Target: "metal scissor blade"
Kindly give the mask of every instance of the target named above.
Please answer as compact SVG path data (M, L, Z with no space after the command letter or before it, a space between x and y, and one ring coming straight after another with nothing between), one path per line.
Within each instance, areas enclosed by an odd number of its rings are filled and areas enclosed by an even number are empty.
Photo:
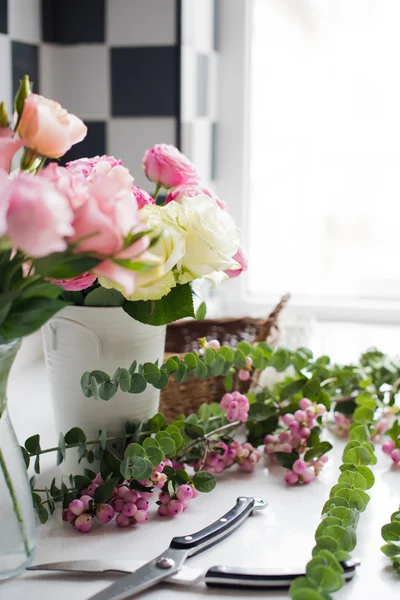
M188 555L187 549L178 549L168 548L163 554L147 563L131 574L121 578L115 583L91 597L87 600L124 600L153 586L177 573L180 569Z

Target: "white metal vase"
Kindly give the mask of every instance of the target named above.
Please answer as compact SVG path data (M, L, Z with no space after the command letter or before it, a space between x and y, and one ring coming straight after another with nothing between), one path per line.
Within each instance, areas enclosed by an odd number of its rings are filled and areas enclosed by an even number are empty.
M76 426L84 430L87 435L97 437L99 429L106 427L108 435L120 434L126 421L146 420L158 412L160 391L149 385L144 392L137 394L124 393L120 391L109 401L98 400L84 397L80 384L81 376L85 371L102 370L112 376L118 367L128 368L134 359L139 363L159 361L162 365L165 343L166 326L155 327L143 324L131 318L119 307L87 307L71 306L63 309L44 326L43 331L45 354L56 425L59 431L64 433Z

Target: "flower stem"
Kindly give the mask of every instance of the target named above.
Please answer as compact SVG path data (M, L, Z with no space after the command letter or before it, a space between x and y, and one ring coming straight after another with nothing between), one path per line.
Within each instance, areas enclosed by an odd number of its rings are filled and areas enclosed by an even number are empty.
M1 448L0 449L0 467L3 472L4 478L12 500L14 512L16 516L19 526L24 545L25 552L27 557L29 558L31 554L28 541L25 530L23 518L16 494Z
M178 460L187 454L187 451L194 446L199 443L206 441L211 437L215 435L223 432L230 429L236 428L242 424L240 421L234 421L224 425L206 434L200 438L198 438L189 443L186 447L182 449L182 451L177 459Z
M162 187L160 183L157 183L156 186L153 196L153 197L156 203L157 199L157 198L159 194Z

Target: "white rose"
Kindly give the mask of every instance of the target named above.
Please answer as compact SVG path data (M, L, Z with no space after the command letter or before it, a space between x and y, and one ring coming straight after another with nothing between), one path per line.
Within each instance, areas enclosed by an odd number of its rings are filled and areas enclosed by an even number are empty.
M240 243L241 233L237 227L233 218L225 211L220 208L214 198L203 194L193 197L183 197L181 206L187 221L186 253L178 265L178 282L183 283L229 269L236 269L240 267L232 257L237 251ZM175 203L171 202L168 206Z
M186 220L181 207L178 203L172 202L163 207L156 205L146 205L139 211L143 221L147 227L156 233L161 233L160 239L150 251L160 259L160 265L156 268L137 274L134 294L128 300L158 300L170 292L171 288L175 287L176 281L173 269L182 258L185 252L186 229L185 228Z

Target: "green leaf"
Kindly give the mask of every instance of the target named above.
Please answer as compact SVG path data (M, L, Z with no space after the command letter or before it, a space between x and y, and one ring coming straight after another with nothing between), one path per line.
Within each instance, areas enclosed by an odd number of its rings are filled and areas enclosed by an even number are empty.
M217 353L214 348L206 348L204 352L203 359L206 365L211 366L213 365L216 359Z
M87 294L84 301L85 306L100 307L118 307L122 306L125 301L124 296L118 291L114 289L107 289L100 286Z
M85 468L84 471L84 475L90 479L92 481L96 478L96 474L95 472L90 470L90 469Z
M165 417L162 413L158 413L152 417L148 422L149 427L152 432L156 433L162 429L166 425L166 421Z
M372 443L370 442L363 442L362 445L362 447L366 449L368 451L370 458L370 464L374 465L377 463L377 459L374 452L374 447Z
M400 555L400 547L392 544L387 544L381 547L381 551L387 556L391 558Z
M147 451L148 448L153 448L151 447L158 448L159 448L159 445L156 439L151 437L148 437L144 439L142 443L143 448Z
M30 458L28 453L24 447L20 446L20 447L23 457L25 463L26 469L28 469L30 462Z
M176 447L174 442L172 438L168 435L168 437L161 437L159 434L163 432L160 432L156 434L156 438L162 451L167 457L172 455L176 452Z
M374 417L374 410L368 407L364 406L360 406L354 411L353 418L355 422L363 424L372 422Z
M212 375L215 377L222 375L226 364L224 359L221 355L217 354L215 360L215 361L211 368ZM229 367L230 369L230 365L228 365Z
M344 455L344 462L348 462L357 465L369 465L371 462L370 455L367 449L361 446L354 448L350 448L347 452L345 448Z
M179 383L183 383L187 378L189 374L187 366L182 362L180 362L178 369L174 374L174 376L175 380Z
M159 380L155 383L153 383L153 387L160 390L164 389L168 386L169 382L169 378L165 370L161 366Z
M205 493L211 492L215 488L216 482L215 476L206 471L198 471L194 476L192 481L195 488L199 491Z
M84 372L81 378L81 388L83 393L86 398L88 398L92 397L91 378L91 373L89 372Z
M339 573L343 573L344 570L337 558L329 551L324 549L320 549L317 554L315 554L313 560L317 559L322 560L329 566ZM310 563L306 566L310 565Z
M329 525L325 530L325 535L331 537L336 540L340 549L347 551L352 551L353 547L351 536L348 530L344 527L340 525Z
M387 542L393 542L400 543L400 523L396 521L390 523L383 526L381 530L381 534L383 539ZM400 553L400 546L399 551Z
M129 315L140 322L152 325L163 325L187 317L195 317L193 306L192 292L189 284L178 285L171 290L168 294L159 300L155 301L139 301L125 302L123 308Z
M196 368L198 362L198 358L196 354L194 353L189 353L184 356L184 361L188 369L192 370Z
M34 472L38 474L40 474L40 455L38 454L35 459L34 466Z
M143 480L148 478L152 474L153 467L150 461L146 458L139 456L131 456L124 459L121 464L121 474L124 478L128 480L132 478L139 480Z
M86 442L86 436L82 429L78 428L79 427L74 427L65 434L65 441L68 445L73 444L77 444Z
M349 435L349 439L357 441L361 443L364 442L369 441L370 437L370 435L368 429L365 425L355 425L350 428Z
M305 453L304 458L305 461L308 462L316 458L319 458L325 454L332 449L332 444L329 444L331 443L324 441L326 442L322 442L315 446L311 448Z
M256 402L252 404L251 403L248 415L249 420L255 422L266 420L269 417L277 411L273 406L269 405L260 402Z
M23 289L21 293L21 299L26 300L34 297L49 298L54 299L58 298L63 290L58 285L54 285L47 281L38 280L34 282Z
M115 477L103 483L95 490L94 497L94 501L97 503L104 503L108 501L113 495L114 489L118 482L118 477Z
M103 401L108 401L114 397L118 390L118 386L117 384L110 381L105 381L99 385L99 387L98 391L100 399L105 400Z
M179 367L179 360L180 359L171 357L166 361L165 366L166 370L169 375L177 371Z
M305 590L306 592L316 590L316 586L314 582L306 577L302 576L296 578L292 583L290 587L290 595L292 599L295 597L293 594L299 592L297 591ZM315 598L311 597L311 600L321 600L322 597ZM306 600L308 599L304 596L298 600Z
M338 590L344 585L344 581L340 574L335 571L332 567L325 565L316 565L311 568L307 574L316 584L318 588L325 592L333 592Z
M193 371L193 375L198 379L206 379L208 376L208 370L206 365L203 360L200 359L197 364L197 366Z
M353 489L340 489L335 495L335 497L341 498L345 499L348 503L349 507L355 508L361 512L365 511L365 504L364 500L359 492Z
M217 352L217 354L223 356L224 360L230 363L233 363L235 355L233 350L230 348L226 346L221 346Z
M341 520L335 517L331 516L326 516L321 522L318 526L315 533L315 539L318 544L318 538L325 534L325 531L329 526L333 525L337 525L341 526L342 524Z
M153 446L151 446L146 449L146 457L149 459L153 466L156 466L160 464L165 457L165 456L161 449L158 448Z
M45 506L41 505L39 505L36 507L36 511L39 518L41 524L45 524L48 520L49 514Z
M246 355L240 348L236 348L235 353L234 362L234 366L238 367L239 368L246 367Z
M338 544L336 539L330 536L326 535L323 535L318 538L317 546L315 552L313 549L313 555L319 551L321 549L325 549L333 553L338 550Z
M129 393L134 394L140 393L144 391L146 389L147 385L146 378L145 380L144 376L138 373L134 373L131 378L131 386L129 392Z
M184 431L186 435L192 439L197 439L203 437L204 433L203 429L201 426L189 423L186 423L185 426Z
M76 254L70 255L66 253L55 253L46 257L35 260L35 273L53 279L68 279L80 275L85 272L90 271L101 262L101 260L82 255Z
M204 320L206 316L207 311L207 307L205 302L203 300L197 309L196 314L195 316L196 320Z
M160 370L158 366L153 363L149 362L146 362L145 364L144 362L142 374L145 378L147 382L153 385L157 383L160 378Z
M279 372L284 371L289 365L290 360L289 353L286 349L282 348L278 348L272 355L269 361L269 365L275 368Z
M57 459L57 465L59 465L62 463L66 456L66 448L65 439L62 433L60 431L58 444Z
M342 472L338 479L339 483L345 483L349 484L351 488L357 488L364 491L367 487L367 483L363 476L357 471L345 470L347 471Z
M331 498L325 503L321 512L322 515L327 514L328 514L331 508L334 507L344 507L348 508L350 506L348 501L344 498L342 498L338 496L333 496L335 497Z
M287 469L291 469L295 461L299 459L299 456L297 452L274 452L274 456L281 465Z
M91 480L87 477L83 475L77 475L73 477L74 486L79 491L77 492L81 492L81 490L86 488L91 484Z
M90 372L91 377L95 379L96 383L100 384L101 383L110 381L110 377L106 372L99 370L95 370Z
M131 376L130 372L126 369L121 367L119 375L119 382L120 388L122 392L129 392L129 391L131 387Z
M59 300L46 298L31 298L13 304L5 320L0 327L0 337L7 339L13 339L25 336L34 332L50 319L53 315L66 306L66 303Z
M25 447L27 451L31 454L37 454L41 451L40 440L40 436L41 435L37 434L28 438L25 442Z
M290 398L299 392L303 390L304 387L308 380L307 378L303 377L302 378L292 381L283 387L280 391L279 396L281 400L285 400Z
M128 457L139 456L144 458L146 454L145 450L140 444L136 443L130 443L125 450L124 457L126 458Z
M333 506L329 511L329 515L336 518L340 520L343 526L354 526L357 522L357 514L359 513L352 509L343 506L335 507Z

